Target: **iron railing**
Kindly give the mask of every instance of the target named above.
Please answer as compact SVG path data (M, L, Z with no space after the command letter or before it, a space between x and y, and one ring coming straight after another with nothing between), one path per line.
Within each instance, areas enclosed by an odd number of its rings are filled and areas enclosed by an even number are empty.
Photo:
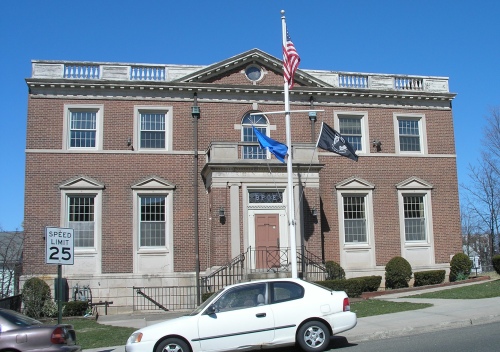
M16 311L21 312L22 299L22 295L18 294L20 295L17 295L0 299L0 308L8 309Z
M215 292L221 288L225 286L241 282L245 279L245 253L241 253L241 254L234 258L229 262L208 275L200 279L200 285L202 293L211 292Z
M287 272L291 271L291 249L287 247L277 247L255 248L249 247L246 252L242 253L227 263L206 276L200 278L201 293L215 292L228 285L247 281L249 275L257 273L272 274ZM137 287L133 286L133 311L162 310L184 310L196 308L197 292L195 286L167 287ZM300 248L297 252L297 268L302 278L308 281L321 281L327 278L327 270L322 260L304 248Z
M196 297L197 299L196 286L167 286L161 287L157 286L153 287L139 287L133 286L133 310L136 311L167 310L171 311L182 310L188 310L193 309L197 306Z

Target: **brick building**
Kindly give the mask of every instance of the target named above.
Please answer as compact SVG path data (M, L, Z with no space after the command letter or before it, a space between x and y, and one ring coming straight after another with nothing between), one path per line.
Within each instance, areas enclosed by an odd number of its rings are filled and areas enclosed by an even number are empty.
M56 275L56 266L45 264L44 228L49 225L75 228L75 264L62 266L69 285L90 285L95 299L115 301L111 312L132 310L133 286L195 286L198 260L201 279L238 257L246 272L288 272L290 259L287 214L287 166L259 148L252 126L278 141L286 142L284 114L249 115L283 110L283 81L281 60L259 50L254 49L208 66L168 65L51 61L32 61L32 76L26 80L29 87L26 162L24 275L43 275L49 280ZM296 85L290 92L291 110L319 109L316 117L306 112L291 114L295 211L297 222L296 239L300 263L338 261L349 276L383 275L385 265L393 256L405 256L415 271L448 268L451 256L461 250L459 208L452 111L451 104L455 94L449 92L447 77L437 77L355 73L299 69L295 76ZM358 162L314 148L322 121L340 131L357 148Z

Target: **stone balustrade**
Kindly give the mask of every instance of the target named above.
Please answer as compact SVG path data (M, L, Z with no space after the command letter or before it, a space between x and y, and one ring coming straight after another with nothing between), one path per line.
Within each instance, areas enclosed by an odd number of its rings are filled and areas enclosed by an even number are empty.
M32 62L32 78L53 79L125 81L168 82L195 72L203 66L161 65L81 62L57 61L36 61ZM336 88L374 90L415 91L428 92L449 93L448 77L417 76L381 74L325 71L311 70L302 70L302 71L326 82Z

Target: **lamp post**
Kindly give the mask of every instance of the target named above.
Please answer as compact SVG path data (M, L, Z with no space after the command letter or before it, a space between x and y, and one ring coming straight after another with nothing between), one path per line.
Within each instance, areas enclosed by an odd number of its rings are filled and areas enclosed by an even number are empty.
M193 181L194 223L195 245L195 264L196 286L197 305L201 305L200 277L200 269L199 246L199 230L198 207L198 121L200 117L200 108L197 103L197 93L194 93L193 104L191 109L191 113L193 120L194 161L193 170Z

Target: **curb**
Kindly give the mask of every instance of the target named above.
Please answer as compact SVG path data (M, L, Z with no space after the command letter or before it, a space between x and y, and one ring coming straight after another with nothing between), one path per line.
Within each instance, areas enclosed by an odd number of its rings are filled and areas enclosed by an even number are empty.
M484 317L471 319L464 319L450 322L446 322L422 327L414 327L399 329L401 330L383 331L375 332L371 334L348 335L348 340L353 343L370 341L373 340L379 340L391 338L408 336L418 334L441 331L450 329L459 328L476 325L481 325L500 321L500 315L492 315Z

